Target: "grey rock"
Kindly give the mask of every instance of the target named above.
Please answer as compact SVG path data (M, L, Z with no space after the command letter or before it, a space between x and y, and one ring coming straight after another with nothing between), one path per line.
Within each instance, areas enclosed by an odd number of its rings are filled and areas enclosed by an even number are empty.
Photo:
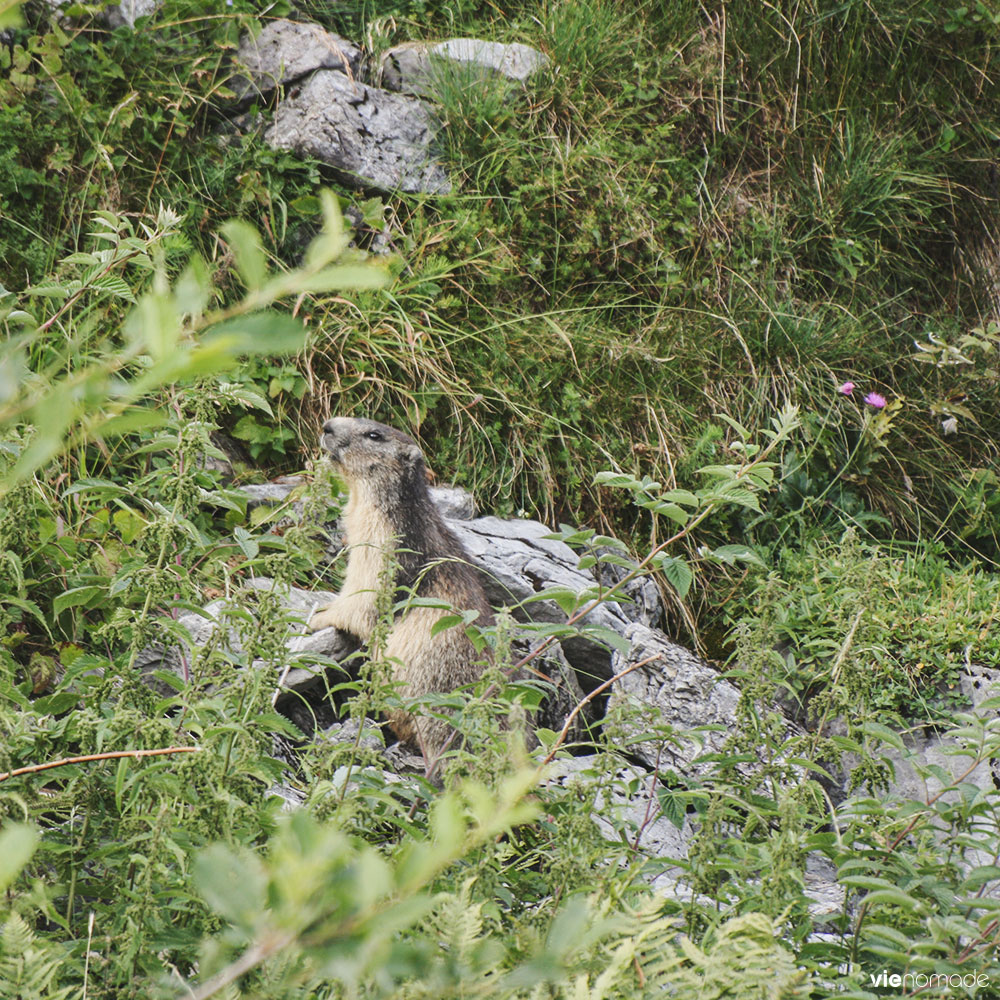
M245 495L248 499L247 508L251 510L262 505L276 505L284 503L290 500L297 500L309 483L305 476L285 476L273 481L261 484L248 484L237 487L237 491ZM301 517L301 502L296 513Z
M543 698L533 720L536 727L549 729L557 733L561 732L576 707L583 699L584 695L575 671L571 666L560 646L555 644L531 661L529 669L521 669L521 679L539 685L543 692ZM592 702L588 710L580 713L570 725L566 738L567 745L586 739L586 723L596 721L595 706ZM519 636L512 642L512 653L515 663L525 656L536 643L530 636Z
M979 664L969 663L960 676L960 689L968 699L972 706L978 708L981 703L987 699L1000 696L1000 669L992 668Z
M524 81L549 63L548 57L530 46L519 43L504 44L471 38L458 38L447 40L433 47L432 54L455 62L474 65L492 70L513 80Z
M289 812L301 807L305 803L306 797L304 793L299 789L293 786L279 783L275 783L268 789L267 798L272 796L282 799L281 811L285 812Z
M352 718L334 723L316 736L319 741L325 743L358 745L358 749L382 753L385 749L385 741L380 727L370 719L357 720Z
M695 830L687 818L680 829L664 817L655 799L655 777L640 767L622 761L608 773L608 759L595 755L555 759L547 768L545 784L569 786L575 784L597 788L592 817L603 837L610 842L621 845L625 836L635 855L673 861L682 861L688 857L688 846ZM677 881L683 873L681 865L658 865L655 873L648 878L649 883L659 889L678 890ZM625 788L637 789L634 795L626 795ZM690 891L681 889L680 894L690 897Z
M664 606L658 587L651 577L643 575L633 578L621 587L627 599L618 602L623 614L631 621L653 628L658 627L664 618ZM607 562L600 562L591 569L596 579L609 589L619 584L629 572L625 567ZM600 553L611 550L600 549Z
M672 768L690 774L702 770L692 763L701 753L721 751L736 722L740 692L713 667L683 647L672 642L662 633L636 623L625 627L622 635L631 644L627 654L615 653L612 665L613 672L618 673L647 659L652 661L617 679L611 687L605 732L648 766L661 769Z
M291 613L286 624L285 643L300 665L274 675L276 704L285 696L303 694L325 686L326 661L344 661L359 647L350 637L334 629L326 629L312 634L306 631L306 622L315 608L333 599L333 593L279 587L278 592L283 606ZM226 621L226 611L234 604L246 604L246 598L233 602L218 600L210 602L200 614L185 613L170 625L171 639L141 651L137 658L137 665L149 682L162 693L171 694L173 689L150 677L154 670L167 670L184 679L189 675L192 661L198 650L212 642L226 658L239 662L246 658L238 630L234 623ZM248 582L247 589L267 591L275 585L273 580L261 577ZM268 671L274 668L262 660L254 660L251 669Z
M690 844L698 829L687 816L679 828L663 815L656 799L656 777L641 767L622 761L608 773L607 759L596 756L557 759L550 764L545 778L546 784L597 786L592 817L602 836L611 843L619 845L627 841L635 857L658 862L647 866L646 881L652 887L675 898L689 900L694 896L683 880ZM804 875L805 894L811 900L810 913L821 924L843 912L845 891L837 882L836 868L825 856L815 853L807 856ZM626 793L626 789L635 789L634 793Z
M126 25L134 28L136 20L141 17L149 16L156 12L162 4L162 0L122 0L124 1L103 11L103 19L109 27L113 28Z
M234 77L229 83L240 101L254 94L263 94L279 86L293 82L316 70L325 69L340 72L354 79L360 70L361 51L353 43L314 24L278 19L267 23L257 37L245 36L241 41L237 54L237 62L247 75Z
M516 82L523 82L550 62L545 55L532 47L518 43L503 44L470 38L455 38L439 43L405 43L388 50L383 56L380 63L381 83L387 89L417 95L433 94L436 78L457 67L468 70L480 78L500 76Z
M460 487L454 486L431 487L429 491L432 501L440 514L446 519L468 521L476 517L477 511L473 495Z
M451 191L451 181L434 155L434 144L439 124L427 106L417 99L370 87L333 70L323 69L310 76L293 95L280 104L264 139L274 148L290 150L301 156L313 157L332 166L356 186L382 190L442 194Z
M568 618L554 600L535 600L547 588L561 587L582 595L596 586L593 576L577 568L578 557L564 542L544 537L552 532L543 523L526 520L504 520L494 517L482 517L467 522L451 521L448 525L460 539L472 558L485 572L483 580L490 601L496 606L522 605L514 611L518 619L546 623L564 623ZM611 677L611 649L604 643L585 635L562 640L560 644L568 660L579 676L583 688L591 691L600 681ZM582 625L602 627L621 635L630 623L618 604L611 602L597 607L583 619Z

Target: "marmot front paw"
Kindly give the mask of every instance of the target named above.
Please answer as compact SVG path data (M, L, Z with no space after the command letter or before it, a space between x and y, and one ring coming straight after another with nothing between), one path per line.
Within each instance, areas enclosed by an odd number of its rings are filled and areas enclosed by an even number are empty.
M335 605L331 604L313 614L308 623L308 627L311 632L315 632L330 627L338 627L339 618L336 614L335 609Z

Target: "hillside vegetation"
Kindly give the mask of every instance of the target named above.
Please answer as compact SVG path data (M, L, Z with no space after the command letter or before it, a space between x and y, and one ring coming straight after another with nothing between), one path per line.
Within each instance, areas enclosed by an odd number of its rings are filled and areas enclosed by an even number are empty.
M888 969L982 974L998 985L999 797L959 779L957 792L916 802L886 796L883 754L907 727L950 726L974 765L1000 758L997 722L957 713L962 668L1000 663L1000 236L1000 11L993 2L827 0L763 3L618 0L303 0L301 5L169 0L151 17L111 30L98 4L24 5L0 44L0 851L0 997L265 997L876 996L866 974ZM732 670L744 690L743 730L700 778L663 773L649 810L702 824L676 899L651 897L635 829L609 844L590 816L625 778L597 732L598 782L538 787L537 766L497 731L475 752L456 751L442 779L394 789L363 748L311 741L273 709L273 682L206 655L187 684L157 695L137 678L136 660L179 616L259 575L308 588L324 582L318 540L303 526L277 531L204 460L227 438L242 448L237 483L308 470L307 513L320 520L338 503L317 459L317 427L331 413L371 416L414 433L438 477L472 489L483 511L593 529L655 568L673 635ZM397 42L465 36L530 43L551 60L525 87L440 79L436 96L452 193L434 198L356 191L322 165L268 148L262 137L272 106L238 107L230 85L239 37L278 15L316 21L361 45L370 64ZM845 912L819 929L804 894L807 857L820 854L837 866ZM282 666L281 611L264 600L257 612L234 615L248 655ZM290 771L274 754L276 736L299 745L293 772L307 806L289 816L268 789ZM825 760L849 752L859 794L835 808L818 782ZM164 757L102 759L14 777L4 773L66 757L172 748ZM385 706L389 691L350 681L356 718ZM770 712L778 699L805 727L790 748ZM742 767L750 753L767 763L753 778Z

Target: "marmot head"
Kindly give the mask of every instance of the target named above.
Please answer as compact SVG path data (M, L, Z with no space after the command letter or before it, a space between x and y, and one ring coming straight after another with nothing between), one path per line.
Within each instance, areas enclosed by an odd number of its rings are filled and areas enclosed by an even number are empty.
M335 471L349 487L366 486L373 492L382 493L394 487L413 489L420 486L426 487L426 471L422 454L416 443L407 435L386 425L365 418L334 417L324 423L321 445L328 452Z

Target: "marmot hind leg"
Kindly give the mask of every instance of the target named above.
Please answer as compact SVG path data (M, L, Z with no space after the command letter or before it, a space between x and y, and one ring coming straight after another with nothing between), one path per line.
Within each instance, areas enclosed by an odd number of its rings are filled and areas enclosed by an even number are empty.
M405 700L420 698L434 692L447 693L476 681L481 673L474 648L461 626L454 626L430 636L433 626L447 612L432 608L413 608L395 625L387 639L386 656L391 664L399 696ZM401 710L390 715L390 726L400 740L418 744L428 759L432 759L441 753L454 730L445 720L426 714L415 715ZM452 738L449 748L459 745Z

